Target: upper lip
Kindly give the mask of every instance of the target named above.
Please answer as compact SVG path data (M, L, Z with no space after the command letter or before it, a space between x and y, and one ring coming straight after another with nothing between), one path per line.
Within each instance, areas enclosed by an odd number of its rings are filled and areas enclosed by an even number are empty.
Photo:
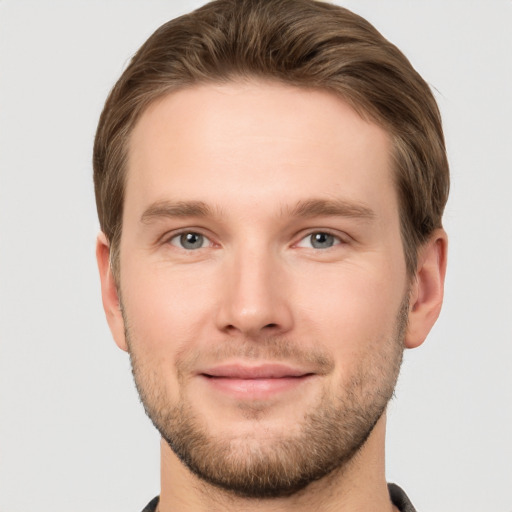
M301 377L307 375L314 373L313 372L300 368L278 363L269 363L265 364L252 365L236 364L225 364L207 368L199 373L210 377L240 379L266 379L292 377Z

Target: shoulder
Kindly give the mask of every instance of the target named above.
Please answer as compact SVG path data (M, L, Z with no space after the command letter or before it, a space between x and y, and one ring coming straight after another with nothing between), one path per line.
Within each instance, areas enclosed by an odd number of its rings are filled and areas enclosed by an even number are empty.
M389 483L388 488L389 492L392 503L402 512L416 512L416 510L413 506L411 502L405 492L397 485L393 483Z
M159 496L157 496L147 504L145 508L141 511L144 512L155 512L159 501Z

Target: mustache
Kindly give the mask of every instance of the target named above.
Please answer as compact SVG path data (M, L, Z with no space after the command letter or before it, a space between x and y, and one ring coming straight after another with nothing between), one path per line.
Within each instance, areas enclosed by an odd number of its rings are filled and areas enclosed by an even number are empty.
M206 348L202 347L191 351L189 346L184 346L177 354L177 365L179 373L186 373L200 365L209 364L207 365L218 364L231 360L252 361L260 361L282 363L300 367L305 366L312 369L315 373L326 374L332 371L335 365L332 355L314 344L306 346L300 343L281 337L269 336L258 340L240 339L216 342Z

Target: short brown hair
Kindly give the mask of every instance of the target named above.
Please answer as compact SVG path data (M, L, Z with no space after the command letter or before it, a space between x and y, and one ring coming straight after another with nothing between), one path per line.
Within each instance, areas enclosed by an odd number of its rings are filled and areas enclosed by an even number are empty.
M110 93L100 118L95 140L93 157L95 192L100 225L110 244L114 275L118 276L118 254L121 235L127 149L130 134L141 113L156 99L169 92L195 84L220 83L242 78L263 78L297 86L331 91L349 103L362 117L372 120L387 130L392 139L402 238L408 273L414 276L418 249L440 225L449 190L449 174L440 114L430 88L401 52L364 19L348 10L328 3L312 0L216 0L188 14L165 23L140 48Z

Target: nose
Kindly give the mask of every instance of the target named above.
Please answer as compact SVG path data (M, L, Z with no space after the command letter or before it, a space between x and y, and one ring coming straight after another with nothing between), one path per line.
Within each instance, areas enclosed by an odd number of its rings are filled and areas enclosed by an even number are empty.
M242 334L248 338L255 338L283 334L291 330L293 326L293 316L291 306L287 276L284 267L278 256L265 249L253 250L241 250L234 252L225 264L221 288L222 301L218 310L217 327L222 331L229 334Z

